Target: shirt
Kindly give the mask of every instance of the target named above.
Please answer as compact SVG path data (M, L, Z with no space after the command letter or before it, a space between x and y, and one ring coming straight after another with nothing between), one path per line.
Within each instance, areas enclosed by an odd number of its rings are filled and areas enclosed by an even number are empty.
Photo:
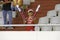
M4 5L3 3L3 8L1 9L6 10L8 11L11 10L11 3L6 3ZM5 0L2 1L5 2ZM8 1L9 1L10 0L8 0Z

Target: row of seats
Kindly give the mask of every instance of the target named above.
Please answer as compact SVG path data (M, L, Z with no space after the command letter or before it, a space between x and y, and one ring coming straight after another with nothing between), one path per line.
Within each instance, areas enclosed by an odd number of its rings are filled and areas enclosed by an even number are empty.
M47 16L43 17L40 18L38 24L60 24L60 4L56 4L55 9L53 10L51 10L47 12ZM36 25L35 30L38 31L41 29L43 31L53 31L51 30L56 31L60 31L60 26L37 26Z

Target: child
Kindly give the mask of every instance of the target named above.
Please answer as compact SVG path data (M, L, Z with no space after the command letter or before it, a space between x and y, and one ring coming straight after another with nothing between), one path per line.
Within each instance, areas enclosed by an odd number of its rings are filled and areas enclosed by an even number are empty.
M25 17L22 11L22 13L19 14L22 16L23 19L25 24L26 23L26 24L34 24L34 22L33 22L35 20L36 12L38 12L39 8L40 8L40 5L38 5L36 10L35 13L33 11L32 9L28 10L28 17ZM26 31L34 31L34 26L26 26ZM19 5L16 6L18 8L19 12L21 12L21 9L19 8ZM33 13L34 13L34 14Z
M25 23L28 24L34 24L34 19L33 10L31 9L29 10L28 11L28 17L26 19ZM34 26L26 26L26 31L34 31Z

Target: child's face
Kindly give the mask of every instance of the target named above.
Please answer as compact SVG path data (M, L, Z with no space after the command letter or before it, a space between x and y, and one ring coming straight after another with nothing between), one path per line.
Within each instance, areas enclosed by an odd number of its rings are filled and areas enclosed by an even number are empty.
M33 14L33 12L29 12L28 15L28 16L32 16Z

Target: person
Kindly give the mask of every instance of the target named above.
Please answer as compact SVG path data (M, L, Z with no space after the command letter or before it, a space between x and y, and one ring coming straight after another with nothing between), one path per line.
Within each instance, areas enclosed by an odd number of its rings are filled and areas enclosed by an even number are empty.
M33 13L34 15L34 13L32 9L29 9L28 12L28 17L26 17L25 23L28 24L34 24L34 20L35 20ZM26 26L25 30L26 28L26 31L34 31L34 26Z
M22 17L24 21L24 24L34 24L34 20L37 19L35 17L36 13L34 13L32 9L29 9L28 12L28 17L25 17L23 13L20 13L20 14ZM34 31L34 28L36 27L32 26L26 26L25 29L27 31Z
M12 14L11 5L11 1L13 0L9 1L11 0L2 0L3 8L2 6L3 13L4 23L5 24L3 25L8 24L7 21L7 13L9 16L9 24L12 24ZM12 26L8 26L7 28L9 29L13 29L13 27ZM5 27L6 29L6 26L4 26Z
M17 8L20 13L21 16L23 20L24 24L34 24L34 20L36 19L35 16L36 18L36 13L37 13L40 7L40 5L38 5L35 12L31 9L28 10L28 17L25 17L24 13L26 13L18 6L20 5L16 5ZM26 26L25 29L27 31L34 31L35 27L33 26Z

